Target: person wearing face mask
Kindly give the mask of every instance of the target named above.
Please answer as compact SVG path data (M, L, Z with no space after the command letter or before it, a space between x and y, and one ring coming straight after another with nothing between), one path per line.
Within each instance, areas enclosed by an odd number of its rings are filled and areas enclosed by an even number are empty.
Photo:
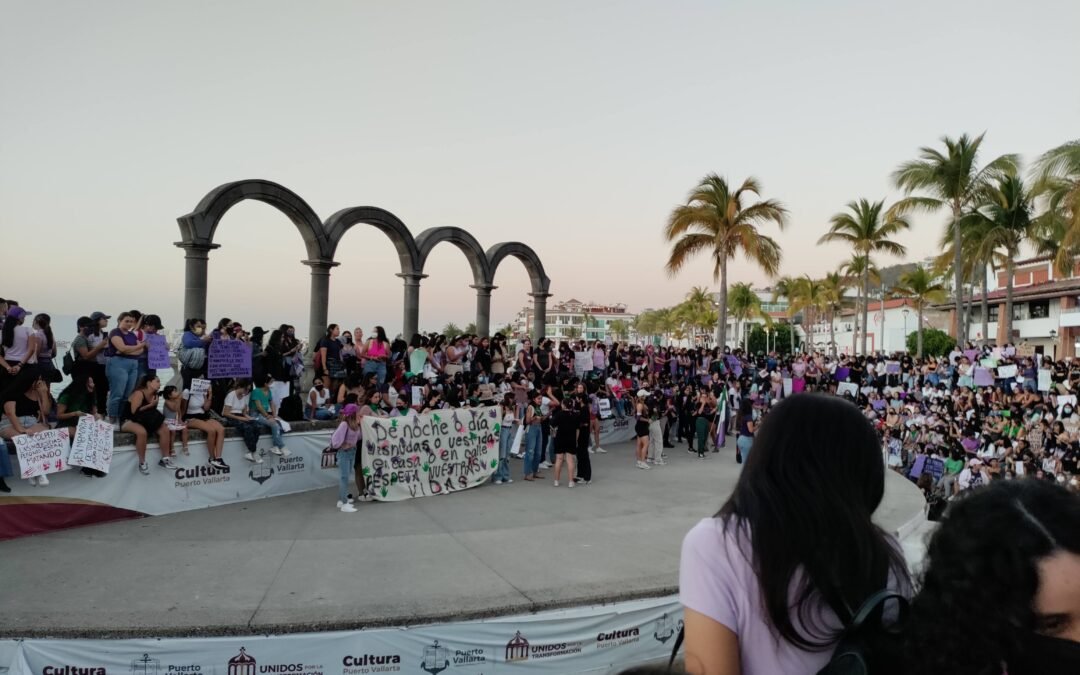
M313 388L309 390L307 403L305 412L307 419L311 421L320 420L331 420L336 418L336 414L332 403L330 403L330 394L325 385L322 377L316 377L313 383Z
M180 348L176 354L181 367L181 374L183 382L183 389L189 389L191 385L191 380L197 378L204 378L206 373L206 366L207 350L213 336L206 333L206 322L200 318L190 318L186 320Z
M910 619L904 631L904 672L925 675L1074 675L1080 672L1080 498L1063 488L1033 480L1000 481L953 504L930 541L920 591L912 603Z
M146 350L146 344L139 341L134 332L135 320L127 311L119 314L117 327L110 332L108 338L106 373L110 384L110 391L107 403L108 416L113 424L119 424L120 410L123 401L132 395L138 381L138 358Z

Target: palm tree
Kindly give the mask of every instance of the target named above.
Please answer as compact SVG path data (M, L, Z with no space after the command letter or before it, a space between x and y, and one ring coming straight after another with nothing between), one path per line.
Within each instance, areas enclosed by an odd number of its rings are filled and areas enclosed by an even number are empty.
M575 340L581 338L581 331L575 326L571 325L566 328L564 332L565 337L570 340Z
M626 340L629 334L629 329L630 327L627 321L619 319L613 320L608 323L608 331L615 336L615 338L621 341Z
M835 326L835 317L837 313L843 310L847 303L844 293L850 282L848 278L839 271L827 273L822 282L822 308L828 318L830 335L830 343L833 355L836 355Z
M1036 161L1032 171L1034 180L1032 191L1034 195L1043 198L1046 210L1036 220L1039 242L1036 247L1039 252L1053 255L1055 267L1063 275L1072 275L1075 257L1080 251L1080 140L1074 140L1045 153ZM1042 247L1039 243L1048 244Z
M914 269L902 275L898 283L893 290L893 295L899 297L905 297L913 300L917 313L917 358L923 358L923 317L925 308L932 303L943 302L947 296L944 286L938 282L938 277L922 265L917 265Z
M824 309L826 297L825 293L826 287L822 280L811 278L808 274L793 281L790 290L789 312L793 315L799 310L803 313L804 325L812 326L816 319L816 313Z
M859 310L862 299L862 281L864 274L868 276L870 281L875 284L880 284L880 271L869 257L864 255L855 255L841 266L841 272L845 275L848 285L855 287L856 291L856 300L852 349L853 355L858 349L858 337L860 333ZM866 330L865 321L866 319L864 315L863 320L862 332Z
M455 337L462 334L462 330L453 322L449 322L442 328L442 334L451 340Z
M784 276L777 279L773 286L772 302L776 302L781 296L788 300L788 307L787 314L789 321L790 329L789 334L791 342L791 353L794 353L794 319L796 312L792 301L796 280L789 276ZM805 316L804 317L804 326L806 325Z
M730 313L736 320L736 330L737 340L742 338L739 328L740 323L745 333L745 322L753 317L762 315L760 299L749 283L738 282L732 285L730 292ZM721 317L721 321L725 320Z
M863 328L861 350L865 355L867 344L867 320L871 254L877 252L884 252L898 256L904 255L906 251L905 247L889 238L904 230L911 228L909 222L901 215L890 210L885 211L884 200L872 203L865 199L861 199L857 202L849 202L846 207L848 211L835 214L830 220L831 224L830 230L820 238L819 243L839 241L848 243L858 255L866 258L867 262L862 271L862 284L861 293L863 300L862 312Z
M475 322L470 322L465 326L464 333L470 335L476 335L478 332L477 327Z
M977 167L978 153L985 134L972 138L964 134L955 140L947 136L941 139L945 147L945 153L930 147L920 147L919 158L901 164L892 175L895 185L909 195L916 191L924 192L925 196L908 197L893 206L898 215L913 209L932 211L949 208L952 221L957 221L979 201L986 186L1007 172L1015 172L1017 167L1017 155L1002 155L981 168ZM963 278L961 232L958 228L954 230L954 256L953 261L955 305L954 334L959 341L963 306L962 292Z
M747 178L738 189L732 191L726 180L715 174L708 174L689 194L685 204L677 206L670 215L665 230L666 241L674 242L666 267L668 274L675 275L695 254L707 253L713 264L713 278L720 283L718 320L716 326L716 342L721 349L726 345L726 326L728 307L727 264L740 252L771 276L778 272L781 259L781 248L777 242L760 231L759 227L773 222L782 230L787 225L787 210L780 202L770 199L748 203L750 195L760 196L760 185L755 178Z
M1033 239L1032 197L1019 176L1013 174L1002 177L984 191L985 201L972 211L961 218L961 228L967 223L980 234L979 257L991 262L1000 250L1006 273L1005 333L1007 342L1012 342L1013 317L1013 294L1015 261L1023 244ZM983 297L985 302L986 290L984 285ZM984 309L984 327L986 322Z
M678 310L682 319L691 328L691 338L696 335L697 329L702 328L706 330L716 324L714 321L703 327L700 320L702 316L709 313L713 308L713 301L711 292L707 287L694 286L686 295L684 301L679 306Z

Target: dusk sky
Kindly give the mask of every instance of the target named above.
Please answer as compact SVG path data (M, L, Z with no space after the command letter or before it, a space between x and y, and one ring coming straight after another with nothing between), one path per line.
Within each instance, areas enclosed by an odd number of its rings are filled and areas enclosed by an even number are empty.
M1029 159L1079 135L1080 5L1076 0L856 2L657 2L617 1L477 2L85 1L4 2L0 7L0 228L5 254L0 265L0 292L34 310L64 315L135 308L160 313L173 328L181 322L184 264L176 221L217 184L250 177L276 181L299 193L323 219L346 206L375 205L393 212L416 234L437 224L464 227L484 246L515 239L535 248L552 280L553 298L627 303L633 311L677 303L693 284L716 288L704 257L673 279L665 275L664 219L702 175L715 171L736 182L751 174L791 211L791 227L781 236L784 274L824 274L850 255L842 246L816 247L830 216L854 198L894 199L890 171L942 136L987 132L983 160L1014 151ZM227 315L250 326L292 322L306 332L309 281L300 234L284 216L264 203L244 202L223 218L210 259L209 320ZM391 242L372 228L354 228L344 240L331 284L330 320L351 327L384 324L392 335L401 330L402 287ZM474 319L475 301L465 258L446 244L434 250L421 291L421 330ZM492 306L492 328L505 324L529 299L525 269L513 259L500 266ZM938 252L941 217L923 217L902 239L913 261ZM731 266L731 281L768 282L759 271L740 259Z

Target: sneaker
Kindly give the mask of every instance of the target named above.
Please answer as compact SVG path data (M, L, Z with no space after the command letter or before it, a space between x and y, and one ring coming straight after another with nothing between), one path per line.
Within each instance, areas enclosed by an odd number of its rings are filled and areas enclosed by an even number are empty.
M366 494L359 496L359 501L362 502L370 502L374 501L373 497L370 495Z
M346 502L350 504L354 504L354 496L350 493L348 494L347 495Z
M596 454L596 450L591 448L588 451L589 454Z
M38 480L36 476L35 476L28 478L29 482L29 485L32 486L36 487L38 484Z
M575 486L575 481L571 481L568 483L568 487L570 488L574 488Z
M231 468L230 467L224 460L223 458L218 458L217 461L219 464L220 468L227 469Z
M503 480L501 479L495 479L491 482L496 485L501 485L503 484Z
M159 466L169 470L173 470L177 467L170 456L167 456L162 458L159 462Z
M598 446L595 450L596 453L601 454L607 454L606 450Z
M256 455L250 452L243 456L247 460L256 464L260 464L264 462L261 457Z
M214 458L209 461L209 465L217 469L222 470L228 469L228 467L220 458Z
M280 454L283 457L288 457L292 455L291 451L287 448L282 448Z
M507 484L513 483L513 480L510 478L507 479L503 482Z
M273 454L280 456L286 456L285 454L285 450L281 448L274 447L269 451Z
M651 458L646 458L648 459L644 462L647 464L652 464L654 460Z
M150 470L148 464L145 462L143 462L138 465L138 470L144 475L150 475Z
M339 510L344 513L354 513L358 510L351 504L345 503L339 507Z
M559 482L558 480L554 480L553 483L554 487L559 487ZM571 487L574 481L570 481Z
M340 509L349 502L344 502L340 500L339 499L336 503L336 508Z
M551 463L545 460L545 461L541 462L539 466L540 469L548 469L552 467Z
M656 466L664 466L668 464L665 460L661 459L662 460L657 460L655 463Z

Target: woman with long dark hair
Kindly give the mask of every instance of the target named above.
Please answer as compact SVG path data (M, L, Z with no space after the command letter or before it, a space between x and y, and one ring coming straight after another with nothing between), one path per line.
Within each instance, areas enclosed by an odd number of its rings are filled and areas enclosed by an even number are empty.
M680 598L685 610L686 666L692 674L814 675L827 664L842 630L868 598L887 588L906 594L910 591L906 566L897 542L870 519L883 498L885 473L876 432L857 407L838 398L805 393L782 401L767 417L754 440L753 451L730 497L715 517L701 521L684 539L680 571Z
M376 375L378 384L381 385L385 383L387 378L387 367L391 356L390 343L382 326L375 326L374 334L365 344L364 348L359 352L364 359L362 374L367 376L372 374ZM358 334L362 338L362 333Z
M904 647L906 672L922 675L1052 675L1080 673L1080 498L1063 488L1033 479L997 482L953 503L930 541L919 594L913 601Z

